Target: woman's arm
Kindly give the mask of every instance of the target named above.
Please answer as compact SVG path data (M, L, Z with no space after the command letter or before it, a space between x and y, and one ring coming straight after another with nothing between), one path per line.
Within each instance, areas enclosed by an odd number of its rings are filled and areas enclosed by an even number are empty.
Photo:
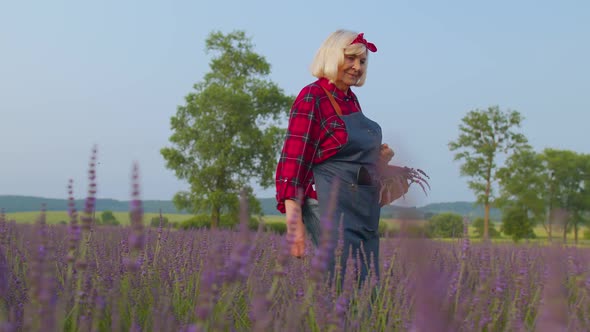
M287 199L285 202L286 216L287 232L288 240L291 246L290 248L290 252L292 256L299 258L303 257L305 248L305 229L302 218L301 204L295 200Z
M292 255L299 258L303 256L305 247L305 229L302 218L301 204L305 199L305 193L313 179L312 167L314 158L319 145L319 111L316 106L316 98L309 85L301 91L294 103L290 113L286 137L277 168L276 180L277 196L277 210L286 213L287 235L291 245L290 251Z

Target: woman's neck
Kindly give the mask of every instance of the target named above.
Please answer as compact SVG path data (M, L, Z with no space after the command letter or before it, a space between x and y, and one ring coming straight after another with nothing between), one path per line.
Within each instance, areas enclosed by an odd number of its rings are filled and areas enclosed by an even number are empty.
M350 86L347 85L347 84L340 82L334 82L334 84L336 87L337 88L343 92L344 92L344 94L348 95L348 93Z

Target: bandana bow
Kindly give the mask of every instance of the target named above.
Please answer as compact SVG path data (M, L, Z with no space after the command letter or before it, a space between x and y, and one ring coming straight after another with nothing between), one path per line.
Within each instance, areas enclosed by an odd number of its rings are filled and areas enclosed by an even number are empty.
M359 33L355 39L351 42L351 45L357 43L364 44L368 50L372 52L376 52L377 50L377 46L376 48L375 44L369 42L363 38L364 33Z

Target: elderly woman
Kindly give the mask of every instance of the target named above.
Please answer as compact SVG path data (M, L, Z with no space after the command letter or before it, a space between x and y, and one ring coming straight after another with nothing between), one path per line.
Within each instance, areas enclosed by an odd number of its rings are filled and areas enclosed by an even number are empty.
M277 207L295 227L288 227L293 240L290 254L297 257L303 257L305 242L305 229L310 234L312 242L317 246L321 231L318 216L324 216L335 223L330 227L333 248L338 236L338 225L342 223L344 247L340 262L343 268L350 249L354 255L360 255L360 278L365 280L372 262L378 275L379 240L378 229L380 214L380 194L379 169L388 163L394 153L386 144L382 144L382 135L380 125L365 116L351 86L361 87L366 80L369 52L377 52L376 46L364 39L363 34L339 29L330 35L323 43L317 53L311 67L312 74L318 79L301 90L291 109L286 137L276 172ZM407 180L403 186L387 202L393 201L408 191ZM334 273L335 259L332 249L328 262L330 269Z

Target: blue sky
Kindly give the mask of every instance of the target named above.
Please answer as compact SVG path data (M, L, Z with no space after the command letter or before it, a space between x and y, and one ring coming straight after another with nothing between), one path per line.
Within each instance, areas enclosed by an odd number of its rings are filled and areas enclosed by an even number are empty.
M500 108L518 110L525 118L522 130L537 151L547 147L590 153L590 145L586 131L590 121L590 1L338 1L300 1L288 3L267 0L197 1L53 1L7 1L0 4L0 194L8 194L66 198L67 179L74 178L76 197L84 197L87 185L86 174L91 147L98 145L98 197L129 199L131 166L135 160L140 166L143 199L168 199L187 186L167 170L159 149L169 144L169 120L196 82L208 71L209 56L205 52L205 40L211 31L244 30L252 38L256 52L264 55L273 68L270 78L291 95L313 80L308 68L316 49L331 31L341 28L364 32L366 39L377 44L379 51L371 55L367 83L356 91L365 113L383 126L384 140L395 148L395 163L423 168L431 177L432 191L427 198L414 187L403 204L420 205L437 202L475 200L446 144L457 137L460 119L470 110L499 104ZM259 197L273 197L274 189L258 190Z

